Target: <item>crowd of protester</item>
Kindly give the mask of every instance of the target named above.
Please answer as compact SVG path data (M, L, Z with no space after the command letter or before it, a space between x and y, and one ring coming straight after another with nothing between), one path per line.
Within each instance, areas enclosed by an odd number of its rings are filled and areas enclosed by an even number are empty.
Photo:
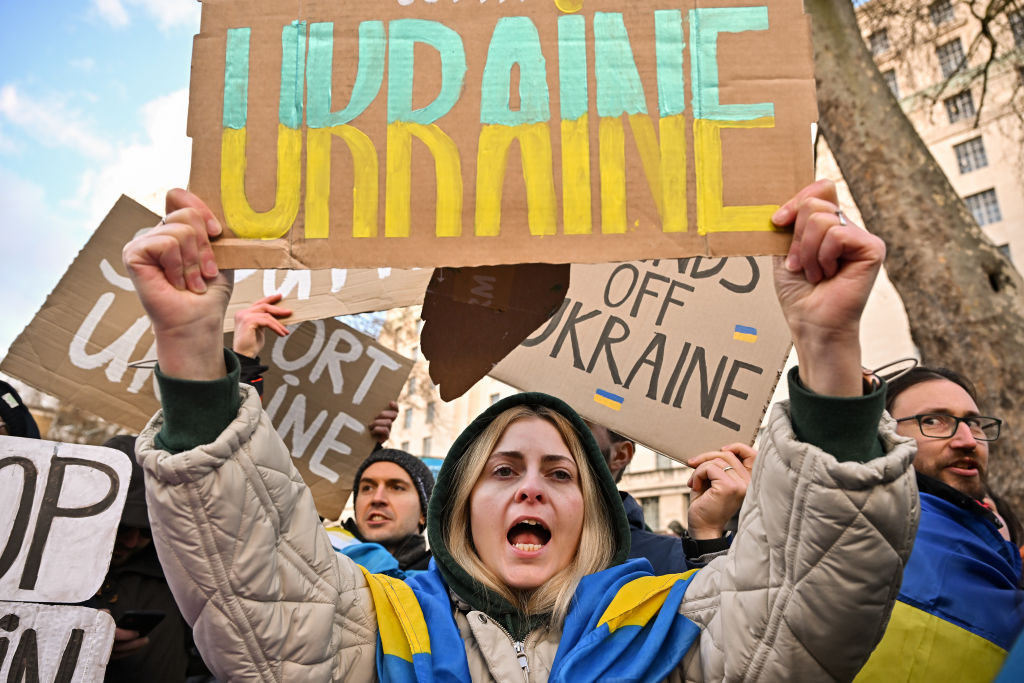
M585 681L967 681L1024 680L1024 645L1013 647L1024 625L1020 521L987 485L990 447L1003 434L1001 419L986 414L969 379L950 369L919 367L887 381L860 368L860 316L885 254L883 242L844 218L831 182L819 180L781 207L772 221L794 229L793 247L775 267L776 289L800 362L787 376L790 399L773 407L758 449L739 443L689 457L691 498L685 529L667 535L651 531L636 500L617 487L635 452L635 442L581 416L557 396L528 392L501 399L472 421L450 447L436 480L420 458L385 445L398 406L385 405L370 428L378 445L356 469L351 519L324 521L261 405L264 334L288 334L276 294L237 314L233 350L223 349L221 334L232 278L218 269L209 245L220 227L203 201L183 190L171 191L162 223L125 246L124 261L156 333L161 410L140 434L107 443L133 457L133 474L108 576L90 606L108 609L117 620L128 611L156 610L165 617L148 633L118 627L106 680ZM38 430L14 389L0 383L0 433L39 438Z

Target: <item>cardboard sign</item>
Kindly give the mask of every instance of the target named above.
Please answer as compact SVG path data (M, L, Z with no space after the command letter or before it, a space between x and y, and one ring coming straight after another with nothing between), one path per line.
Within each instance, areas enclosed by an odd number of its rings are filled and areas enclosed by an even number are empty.
M133 367L134 362L156 359L154 341L149 322L121 262L122 247L141 230L156 225L160 217L127 197L121 197L68 269L35 317L12 345L0 369L34 387L137 433L160 407L154 393L152 362ZM252 273L239 284L232 299L231 310L241 309L275 290L287 293L282 304L296 311L287 322L297 322L321 315L333 316L417 303L421 300L431 271L317 271ZM229 311L227 326L233 328L233 317Z
M235 286L225 320L225 332L234 330L234 314L262 298L274 293L281 293L284 297L279 306L290 308L293 312L285 322L294 323L421 304L431 275L431 269L405 270L381 268L373 269L285 270L235 271Z
M565 298L569 283L570 268L568 264L519 264L503 266L436 269L427 291L421 317L424 322L421 334L421 349L429 364L429 373L443 400L450 401L466 392L535 329L555 312Z
M0 599L17 601L82 602L93 596L100 586L108 567L131 475L131 463L123 453L113 449L0 436L0 492L0 531L3 550L0 554Z
M46 605L27 603L0 602L0 681L41 681L59 683L100 683L103 679L113 644L115 625L109 613L83 607Z
M493 370L491 376L524 390L548 392L567 401L583 416L679 460L737 441L753 442L790 348L789 332L775 297L770 258L695 258L599 265L573 266L570 289L562 308Z
M194 139L190 188L203 198L233 234L214 246L224 266L270 268L464 266L538 262L601 262L640 258L785 252L790 234L775 231L768 220L774 209L812 179L810 124L816 119L810 25L799 0L715 0L665 3L654 0L521 0L517 1L387 0L360 3L331 0L203 0L201 31L194 41L188 134Z
M367 336L333 319L304 323L292 329L290 334L269 344L262 360L272 368L264 375L264 404L268 415L289 448L295 465L312 491L319 514L329 519L338 519L350 494L355 471L375 445L367 426L381 410L398 397L412 368L412 361L381 346Z
M156 358L154 341L148 320L119 259L123 245L141 226L153 226L159 219L132 200L122 197L58 284L32 322L14 342L0 369L36 388L137 433L159 409L152 359ZM341 323L331 320L303 323L293 334L265 347L261 360L272 368L265 376L266 404L272 420L296 455L296 464L322 507L320 513L335 519L345 503L354 470L374 445L365 426L400 393L412 363ZM389 287L380 285L377 271L348 271L358 281L353 289L365 295L360 301L385 305ZM313 283L342 282L342 274L306 272L284 278L279 287L297 283L290 297L311 296ZM393 271L383 282L396 277L407 284L396 288L399 296L412 296L415 281L426 283L430 271ZM254 298L263 297L257 286L278 279L256 274L251 277ZM321 308L328 297L342 300L353 280L345 279L342 288L320 300Z

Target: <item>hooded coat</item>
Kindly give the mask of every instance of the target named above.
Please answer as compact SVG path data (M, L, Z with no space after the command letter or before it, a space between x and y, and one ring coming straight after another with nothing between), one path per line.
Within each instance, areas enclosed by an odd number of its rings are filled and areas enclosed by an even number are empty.
M212 441L173 454L157 446L164 418L158 413L140 437L137 455L147 474L147 492L154 537L171 586L207 663L221 680L377 681L380 622L372 584L382 585L333 549L318 519L311 495L266 416L253 389L242 386L242 403L233 421ZM878 426L883 455L866 462L842 462L795 437L786 405L774 408L732 549L692 576L677 610L700 629L694 641L665 678L673 681L738 680L851 680L885 629L916 528L916 490L910 470L913 442L896 436L890 419ZM559 411L575 425L612 516L618 563L628 554L629 529L615 486L592 439L579 417L557 398L528 394L511 397L482 413L455 442L439 476L428 513L428 529L437 568L432 574L449 590L435 614L453 621L461 642L471 681L548 681L564 634L541 617L529 620L477 584L451 560L440 533L459 459L472 439L500 412L515 402L541 402ZM437 650L434 657L464 656ZM511 631L526 633L518 643ZM162 385L165 405L170 392Z

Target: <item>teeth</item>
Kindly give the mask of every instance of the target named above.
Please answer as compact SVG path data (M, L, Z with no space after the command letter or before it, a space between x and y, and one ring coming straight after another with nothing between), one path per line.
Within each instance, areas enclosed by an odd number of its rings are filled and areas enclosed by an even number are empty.
M528 525L536 526L540 526L539 522L535 520L525 520L521 523Z
M537 544L518 543L514 545L514 547L524 552L531 552L536 551L542 548L544 546Z

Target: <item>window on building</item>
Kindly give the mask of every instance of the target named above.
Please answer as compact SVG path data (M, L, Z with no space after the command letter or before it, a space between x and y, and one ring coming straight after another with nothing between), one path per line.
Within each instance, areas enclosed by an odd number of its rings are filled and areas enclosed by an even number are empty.
M428 436L422 439L422 451L421 455L424 457L428 457L431 455L432 445L432 437Z
M951 124L961 120L974 116L975 110L972 94L969 90L965 90L944 100L944 104Z
M988 165L987 157L981 136L972 139L953 146L958 163L960 173L966 173Z
M996 247L1002 255L1012 264L1013 262L1011 250L1009 243L1005 243Z
M893 68L882 72L882 75L892 94L899 100L899 92L895 70Z
M1018 46L1024 45L1024 10L1012 12L1009 17L1009 21L1014 40L1015 45Z
M415 393L416 387L416 377L412 376L408 378L407 389L407 394L411 396Z
M965 58L962 45L960 38L956 38L935 48L939 63L941 72L943 77L947 78L965 66Z
M929 5L929 12L931 20L934 25L938 26L951 21L955 18L954 11L951 0L938 0Z
M871 53L875 56L881 55L890 49L890 44L887 29L882 28L871 33L868 40Z
M432 401L427 403L426 408L425 422L428 424L432 424L434 420L435 414L435 403Z
M412 427L413 419L413 415L414 409L411 407L409 407L404 410L403 425L405 429L409 429Z
M659 528L660 524L660 520L659 497L646 497L640 499L644 520L647 525L655 529Z
M401 442L401 447L400 445L401 450L406 451L404 452L409 452L411 445L410 441L406 440Z
M979 226L983 226L1001 221L1002 217L995 191L993 188L985 191L968 196L965 199L967 205Z
M492 393L489 398L490 400L490 405L493 405L500 400L501 396L500 393Z
M656 469L669 469L673 467L673 460L664 455L660 453L656 453Z

